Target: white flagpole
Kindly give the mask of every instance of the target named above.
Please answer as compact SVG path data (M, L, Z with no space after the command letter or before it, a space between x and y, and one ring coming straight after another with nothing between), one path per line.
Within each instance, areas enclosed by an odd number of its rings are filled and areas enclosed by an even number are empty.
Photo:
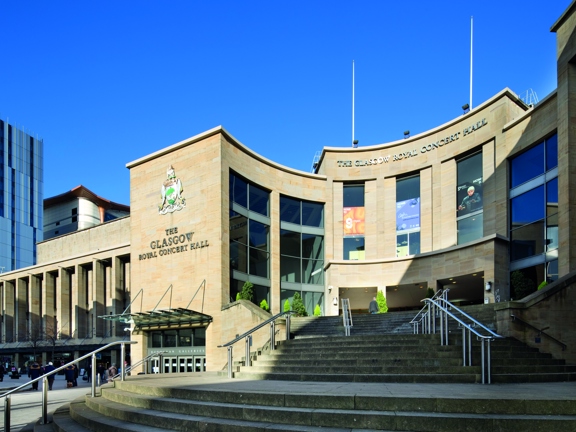
M354 114L355 109L354 104L355 95L354 82L355 81L354 74L354 61L353 59L352 66L352 147L354 147L355 132L354 127L354 121L355 123Z
M471 16L471 29L470 50L470 100L469 105L471 110L473 106L472 102L473 88L473 34L473 16Z

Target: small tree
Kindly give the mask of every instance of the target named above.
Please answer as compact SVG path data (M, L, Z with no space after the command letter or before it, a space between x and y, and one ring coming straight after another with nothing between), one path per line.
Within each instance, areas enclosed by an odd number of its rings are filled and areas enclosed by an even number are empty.
M240 291L238 300L242 299L245 300L252 301L253 299L253 285L250 281L246 281L243 285L241 292Z
M284 304L284 312L289 312L291 310L291 306L289 301L287 298Z
M315 307L314 312L314 316L321 316L321 310L320 305L317 304Z
M269 307L268 303L267 303L266 299L263 299L260 303L260 308L268 312L270 308Z
M545 280L541 282L537 288L537 290L541 290L542 289L546 286L547 286L548 282Z
M431 298L433 297L435 293L434 294L434 289L430 287L428 287L427 290L427 298Z
M300 294L297 292L294 294L292 306L296 316L302 316L300 317L308 316L306 309Z
M382 291L377 291L376 301L378 305L378 314L387 313L388 309L386 297L384 295Z

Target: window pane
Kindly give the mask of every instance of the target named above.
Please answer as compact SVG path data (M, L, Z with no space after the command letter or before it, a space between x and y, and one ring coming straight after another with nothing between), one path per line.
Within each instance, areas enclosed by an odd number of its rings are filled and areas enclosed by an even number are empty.
M250 257L250 263L249 274L265 278L269 278L268 271L268 261L269 253L265 252L258 249L251 248L249 249Z
M262 301L262 300L266 300L267 303L270 308L270 302L269 293L270 289L269 287L258 285L254 285L253 288L254 297L253 300L254 303L259 306Z
M302 225L316 227L323 227L323 212L324 206L323 204L304 201L302 201Z
M319 305L321 312L324 310L324 293L303 291L302 294L302 299L304 303L307 312L309 316L313 316L316 305Z
M511 187L513 188L539 175L543 174L544 170L544 142L512 159L510 164L511 182Z
M163 336L164 334L164 342L163 347L176 347L177 335L177 334L176 330L165 330Z
M178 346L183 347L193 346L192 345L192 329L182 329L184 330L179 330L178 335L179 339Z
M161 348L162 346L162 336L161 332L153 332L152 335L152 347L157 348Z
M323 265L324 261L316 260L309 260L306 259L302 260L303 266L303 283L307 284L322 285L323 283Z
M247 200L247 183L242 179L238 177L231 173L230 176L230 200L248 209Z
M364 185L344 185L343 192L343 207L364 207Z
M462 244L471 241L481 238L483 235L483 216L481 212L480 214L469 217L458 221L458 244Z
M546 246L546 250L549 251L558 249L558 214L554 214L554 215L547 218L546 227L546 241L545 239Z
M302 234L302 258L322 259L324 258L323 249L323 236L319 236L310 234Z
M195 328L194 331L194 346L205 346L206 344L206 329L202 327L203 328Z
M235 213L235 215L230 218L230 239L239 242L243 244L247 244L248 230L248 220L245 216Z
M290 282L301 283L301 272L300 265L301 267L301 262L300 258L295 258L291 257L281 256L280 271L281 269L281 281Z
M283 255L288 255L296 257L301 257L301 243L300 245L301 238L301 234L295 232L284 230L280 230L280 253Z
M544 186L540 186L510 200L511 202L511 215L512 221L511 225L512 229L544 218Z
M397 251L397 257L403 257L408 255L408 235L406 234L399 234L401 235L397 235L397 245L396 247Z
M281 309L283 312L286 300L288 300L291 306L293 300L294 294L299 291L290 290L286 289L281 289Z
M547 263L546 264L546 279L549 283L554 281L558 279L558 260L554 260Z
M269 228L270 227L266 225L253 220L249 220L250 232L250 246L266 251L268 251Z
M557 136L556 134L551 137L547 139L545 144L546 146L546 169L547 171L557 166L558 164L558 153Z
M511 261L520 259L543 253L544 251L544 225L543 221L538 221L538 222L523 226L520 228L511 231L510 240Z
M230 261L231 269L239 271L247 274L247 246L233 241L231 241L230 246Z
M482 154L479 153L457 163L458 186L457 187L457 215L458 217L483 209L482 196L482 187L483 183L482 170Z
M364 237L350 237L343 239L344 253L343 260L365 260L364 241Z
M558 179L556 178L546 183L546 192L547 196L546 201L546 215L549 216L558 212Z
M403 179L399 179L396 183L396 201L398 202L414 198L420 198L420 176L415 176Z
M544 265L540 264L535 266L513 271L510 276L511 288L511 297L515 300L519 300L536 291L538 286L544 279Z
M410 255L414 255L420 253L420 232L414 232L409 234L409 253Z
M259 213L263 215L268 216L269 212L269 193L266 191L255 186L251 184L249 186L249 198L250 202L249 209L252 211Z
M282 196L280 200L280 220L286 222L292 223L300 225L301 224L300 211L300 201L290 198Z

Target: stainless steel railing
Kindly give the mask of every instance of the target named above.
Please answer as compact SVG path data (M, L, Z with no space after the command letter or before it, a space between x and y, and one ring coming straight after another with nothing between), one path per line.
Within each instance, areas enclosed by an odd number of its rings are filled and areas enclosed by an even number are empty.
M345 336L350 336L351 331L351 327L353 327L352 313L351 312L349 299L347 298L342 298L341 301L342 301L343 321Z
M92 364L91 397L96 397L96 381L95 377L96 371L96 353L107 349L116 345L121 345L121 358L125 359L125 344L136 344L136 341L117 341L109 344L57 368L52 371L15 388L5 393L0 395L0 398L4 397L4 431L10 431L11 395L36 382L42 380L42 424L48 423L48 414L47 410L48 400L48 385L47 378L52 375L55 374L73 364L78 363L85 359L91 357ZM121 380L124 381L125 377L124 368L121 369Z
M270 349L275 351L275 321L285 315L286 323L286 340L290 340L290 316L295 312L291 311L285 311L287 312L282 312L275 315L239 336L229 342L218 346L218 348L225 347L228 349L228 361L227 370L228 378L233 378L232 366L233 360L233 345L240 340L245 339L245 348L246 366L251 366L250 348L252 344L252 333L258 330L268 324L270 324Z

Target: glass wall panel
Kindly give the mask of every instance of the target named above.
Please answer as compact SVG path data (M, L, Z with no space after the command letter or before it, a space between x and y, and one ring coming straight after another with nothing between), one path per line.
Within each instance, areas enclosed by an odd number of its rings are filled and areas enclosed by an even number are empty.
M281 255L287 255L295 257L300 257L301 253L301 233L294 232L286 230L280 230L280 251Z
M416 254L420 252L420 243L419 239L420 223L420 176L414 176L403 179L398 179L396 183L396 219L397 241L396 256L399 257Z
M555 214L547 218L546 223L546 241L545 239L546 247L546 251L549 251L558 249L559 240L558 239L558 214Z
M288 282L301 283L301 262L300 258L283 256L281 258L280 272L281 270L281 281Z
M529 257L535 255L540 254L544 252L544 221L539 221L534 223L526 225L511 231L510 242L510 251L511 261Z
M230 239L234 240L244 244L248 244L248 218L237 213L230 217Z
M323 221L324 211L323 213L324 205L321 203L317 203L305 201L302 201L302 225L323 228Z
M420 253L420 233L419 231L417 232L413 232L409 234L409 253L410 255L414 255Z
M344 239L344 260L364 260L365 256L364 243L364 237L349 237Z
M306 310L309 316L313 316L316 305L319 305L321 311L324 311L324 293L314 292L303 292L302 297Z
M511 200L511 224L512 229L544 218L544 186L540 186L516 197Z
M511 295L512 299L519 300L535 292L542 281L545 280L545 267L542 263L537 265L513 271L510 275Z
M511 160L510 169L511 176L510 179L512 188L524 183L529 180L543 174L544 170L544 144L541 143Z
M547 139L545 143L546 149L546 169L547 171L557 167L558 163L558 153L557 136L556 134L551 137Z
M298 200L283 196L281 196L280 201L280 221L301 225L301 220L300 201Z
M183 347L193 346L192 345L192 329L183 329L179 330L178 335L179 339L178 346Z
M161 348L162 346L162 333L160 332L152 332L151 335L151 346L155 348Z
M266 251L269 250L268 239L269 241L269 226L253 220L250 220L249 226L250 228L250 246Z
M165 330L167 331L163 331L164 340L163 347L176 347L177 345L177 331L175 330Z
M269 255L267 252L254 248L250 248L249 251L250 257L249 274L265 278L269 278L268 269Z
M458 221L458 244L461 244L481 238L483 234L483 216L481 212L473 217L464 218Z
M250 210L265 216L269 216L269 192L261 189L251 184L249 186L249 208Z
M343 190L343 207L364 207L364 184L360 185L344 185Z
M194 328L194 346L206 346L206 328L202 327L198 328Z
M235 203L240 205L248 209L248 197L247 182L241 178L231 173L229 177L230 185L230 200Z
M323 241L324 237L319 235L307 234L302 234L302 257L305 258L319 259L323 259L324 255L323 250Z
M248 257L247 246L233 241L230 244L230 264L232 269L245 273L249 272L248 271Z
M316 260L308 260L304 259L302 263L303 265L303 275L304 273L303 283L307 284L322 285L323 283L323 267L324 261Z
M554 178L546 184L546 215L549 216L558 212L558 179Z
M483 183L482 164L482 152L457 162L457 169L458 180L457 191L457 216L460 217L470 213L483 209L482 190Z

